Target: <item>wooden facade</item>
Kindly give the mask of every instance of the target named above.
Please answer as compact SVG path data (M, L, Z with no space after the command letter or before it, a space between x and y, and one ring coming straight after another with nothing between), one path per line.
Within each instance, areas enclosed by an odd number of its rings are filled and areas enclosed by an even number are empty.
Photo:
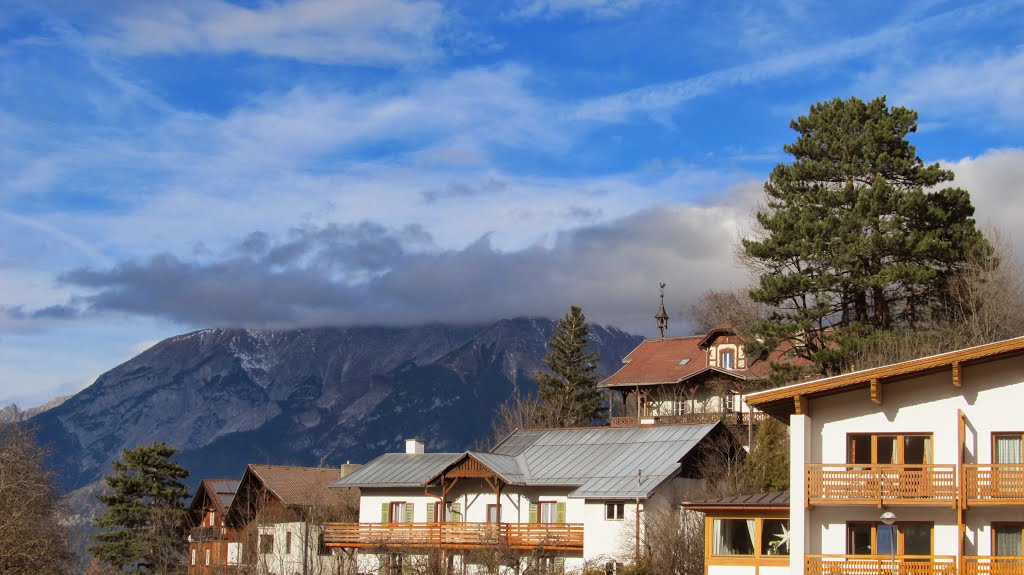
M238 484L234 479L202 480L188 510L189 520L187 570L187 575L218 575L233 574L237 572L239 539L237 531L226 524L226 515Z

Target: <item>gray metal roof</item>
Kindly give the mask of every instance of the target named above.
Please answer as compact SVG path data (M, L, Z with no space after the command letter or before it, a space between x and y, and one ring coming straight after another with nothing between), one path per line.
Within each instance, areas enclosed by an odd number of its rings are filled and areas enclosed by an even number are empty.
M535 442L546 434L546 431L516 431L508 436L492 449L491 453L506 455L518 456Z
M679 474L681 460L719 424L705 424L620 428L606 427L550 430L523 452L529 471L529 483L537 485L560 485L579 486L568 496L576 498L646 498L663 482Z
M375 459L358 471L334 484L339 487L407 487L422 486L465 455L472 455L512 485L576 487L568 496L575 498L610 499L623 498L647 498L660 484L680 474L681 462L718 424L701 424L618 428L603 427L524 431L515 433L490 452L468 452L464 454L426 454L422 455L388 454Z
M418 487L463 455L459 453L434 453L416 454L394 453L383 455L366 464L356 471L332 484L331 488L350 487Z
M738 506L751 507L788 508L790 504L790 494L788 490L774 492L716 498L696 501L686 504L687 507L703 508L706 507L734 507Z

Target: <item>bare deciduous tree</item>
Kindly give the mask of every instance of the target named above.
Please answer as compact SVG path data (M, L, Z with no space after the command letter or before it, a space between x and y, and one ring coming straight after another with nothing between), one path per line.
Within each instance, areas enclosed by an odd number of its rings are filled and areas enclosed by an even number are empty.
M61 503L49 472L44 469L43 464L45 454L32 435L21 423L0 424L0 573L7 575L36 575L43 573L59 575L71 572L76 559L68 545L67 528L60 523Z

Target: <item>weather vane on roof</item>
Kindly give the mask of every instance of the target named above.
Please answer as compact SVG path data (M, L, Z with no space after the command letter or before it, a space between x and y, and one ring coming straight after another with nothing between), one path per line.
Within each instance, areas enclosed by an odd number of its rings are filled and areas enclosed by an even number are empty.
M660 284L660 307L658 313L654 316L657 321L657 326L659 330L661 339L665 337L665 333L668 327L668 321L669 317L665 308L664 301L664 288L666 287L666 283L662 282Z

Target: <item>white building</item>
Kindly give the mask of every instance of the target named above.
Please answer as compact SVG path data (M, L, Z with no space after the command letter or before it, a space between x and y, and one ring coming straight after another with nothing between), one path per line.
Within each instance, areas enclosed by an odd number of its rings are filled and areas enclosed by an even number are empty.
M1018 575L1024 571L1024 337L752 394L746 399L751 406L790 423L789 572L794 574L941 573ZM757 553L753 534L723 526L708 531L707 564L710 575L764 572L765 562L750 561Z
M408 440L406 453L383 455L334 485L338 487L357 487L361 490L359 523L326 525L324 542L358 558L359 571L400 573L410 562L435 561L455 571L516 573L541 567L540 572L574 571L586 566L614 574L636 553L638 528L652 512L675 512L679 491L691 487L702 441L725 441L736 450L740 449L722 424L704 424L619 428L606 427L515 432L489 452L424 453L422 441Z

